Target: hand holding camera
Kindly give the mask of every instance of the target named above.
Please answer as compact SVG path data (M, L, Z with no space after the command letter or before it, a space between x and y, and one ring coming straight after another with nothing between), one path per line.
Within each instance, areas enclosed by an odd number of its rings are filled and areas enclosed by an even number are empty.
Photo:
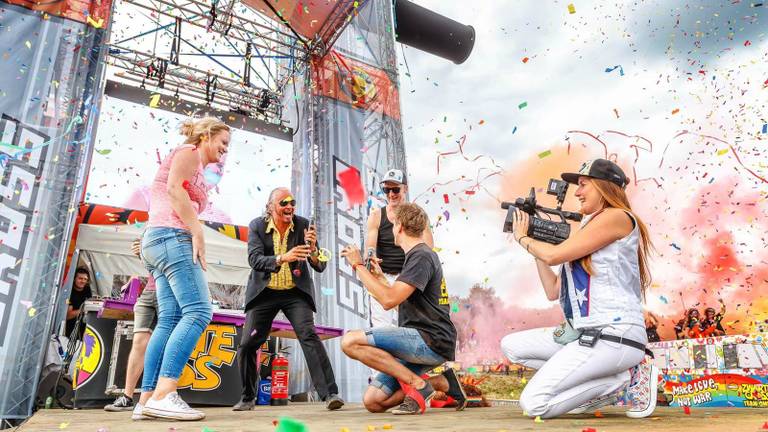
M570 226L566 220L581 221L582 215L576 212L563 211L562 207L568 187L568 182L551 178L546 192L557 197L557 208L553 209L540 206L536 203L535 188L531 188L529 196L525 199L521 198L516 199L514 203L510 202L502 202L501 207L507 211L503 232L514 233L516 241L525 236L553 244L560 244L570 236ZM545 219L540 215L543 214L559 216L560 221ZM516 229L517 224L525 225ZM525 214L525 216L517 216L518 213Z

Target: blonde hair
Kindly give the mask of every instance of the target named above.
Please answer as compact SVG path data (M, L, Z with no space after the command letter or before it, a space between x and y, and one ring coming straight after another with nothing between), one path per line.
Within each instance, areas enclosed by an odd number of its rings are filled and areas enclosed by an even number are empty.
M406 234L412 237L421 237L429 222L426 212L419 206L413 203L404 203L396 207L394 214L395 218L395 221L401 224Z
M644 300L646 290L651 284L651 276L648 261L648 256L653 249L653 245L651 241L647 227L637 215L632 210L624 189L612 182L600 179L590 178L590 180L601 196L605 204L604 208L617 208L626 211L632 215L638 227L640 235L640 242L638 250L638 259L640 275L641 291ZM591 254L580 259L583 268L591 275L593 274L591 266Z
M204 137L210 138L212 136L222 131L230 132L230 127L218 118L210 116L199 118L190 118L184 121L180 126L180 134L186 137L184 144L191 144L197 146L201 143Z

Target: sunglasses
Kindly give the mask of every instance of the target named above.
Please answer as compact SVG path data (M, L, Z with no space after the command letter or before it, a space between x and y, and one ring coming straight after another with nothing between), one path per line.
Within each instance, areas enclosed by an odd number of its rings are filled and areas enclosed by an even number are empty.
M279 204L281 207L285 207L289 205L293 206L294 208L296 205L296 200L294 199L285 199L281 201L280 200Z
M394 192L395 194L399 194L401 190L401 187L382 187L382 191L387 195L391 192Z

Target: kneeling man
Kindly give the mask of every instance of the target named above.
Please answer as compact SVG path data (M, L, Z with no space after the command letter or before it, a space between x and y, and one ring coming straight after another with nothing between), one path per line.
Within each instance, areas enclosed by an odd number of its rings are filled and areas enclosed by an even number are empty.
M396 209L393 230L395 244L405 251L405 259L401 273L393 284L389 285L377 264L373 261L371 272L365 267L359 249L349 245L341 252L368 291L386 309L399 308L398 327L378 328L351 331L345 334L342 341L342 349L349 356L380 372L366 390L363 400L365 407L371 412L383 412L398 405L393 414L422 414L435 391L442 391L457 400L459 411L466 406L466 396L453 370L449 368L442 374L425 380L421 375L448 361L454 360L457 332L449 316L450 304L438 255L422 239L423 232L427 229L428 219L423 209L416 204L404 203Z

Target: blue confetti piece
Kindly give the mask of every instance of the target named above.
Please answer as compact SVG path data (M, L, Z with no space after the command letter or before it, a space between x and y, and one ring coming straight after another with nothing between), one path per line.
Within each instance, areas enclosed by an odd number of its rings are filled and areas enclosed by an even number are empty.
M335 291L333 288L329 288L323 287L321 289L322 294L327 296L331 296L335 295Z
M763 123L762 129L762 133L764 134L768 133L768 123L764 124Z
M221 179L220 175L207 168L204 171L204 176L205 180L207 183L215 186L219 183Z
M671 246L676 249L676 250L681 251L681 248L677 245L675 243L671 243L670 246Z
M512 134L515 134L516 130L517 132L517 127L516 125L513 129Z
M617 322L621 320L621 317L617 317L612 320L615 322Z
M624 76L624 73L623 68L621 65L617 65L613 67L609 67L605 69L605 73L610 73L617 69L619 69L620 76Z
M663 295L659 297L660 301L664 303L664 304L668 304L668 299L664 296Z
M713 177L711 177L709 182L708 183L710 184L714 182L715 178Z

